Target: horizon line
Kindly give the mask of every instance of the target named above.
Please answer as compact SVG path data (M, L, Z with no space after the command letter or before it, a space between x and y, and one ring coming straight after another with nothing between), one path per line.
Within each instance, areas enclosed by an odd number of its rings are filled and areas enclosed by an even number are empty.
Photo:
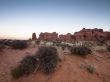
M38 33L38 32L32 32L31 35L25 35L23 38L21 33L21 36L16 35L16 36L13 36L13 34L9 35L9 34L6 34L6 35L0 36L0 39L13 39L13 40L17 40L18 38L19 40L28 40L29 39L32 38L32 33L36 33L37 39L39 37L40 33L46 33L46 32L40 32ZM78 32L81 31L83 28L78 31L76 31L72 33L71 32L67 32L67 33L60 33L55 31L54 32L58 33L58 37L59 35L65 35L67 34L70 33L70 34L74 35L75 32ZM110 32L110 30L106 30L102 28L85 28L85 29L103 29L104 32ZM47 33L53 33L53 32L47 32ZM30 33L29 33L30 34ZM17 36L17 37L16 37ZM26 36L27 36L27 37ZM26 38L25 37L26 37Z

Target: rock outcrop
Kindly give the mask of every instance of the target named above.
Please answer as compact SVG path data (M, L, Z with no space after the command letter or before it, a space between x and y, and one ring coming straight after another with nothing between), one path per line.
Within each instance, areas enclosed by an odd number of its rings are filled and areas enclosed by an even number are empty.
M74 39L72 37L73 35L69 33L65 34L67 35L61 35L63 34L59 35L59 40L65 42L70 42Z
M103 29L96 29L98 28L92 29L86 29L84 28L78 32L76 32L74 33L75 41L95 41L100 40L101 41L105 41L110 39L109 36L109 34L110 32L104 32Z
M36 33L32 33L32 40L37 40Z
M44 32L46 33L40 33L38 40L40 40L51 41L55 41L58 40L58 33L54 32L52 33Z
M68 33L64 35L62 34L58 36L58 33L55 32L51 33L46 32L44 33L40 33L38 40L41 41L61 41L65 42L80 41L105 41L110 40L110 32L108 31L103 31L103 29L96 29L98 28L92 29L87 29L83 28L83 29L77 32L76 32L73 34ZM36 40L37 38L36 39L36 35L34 32L32 35L32 40Z

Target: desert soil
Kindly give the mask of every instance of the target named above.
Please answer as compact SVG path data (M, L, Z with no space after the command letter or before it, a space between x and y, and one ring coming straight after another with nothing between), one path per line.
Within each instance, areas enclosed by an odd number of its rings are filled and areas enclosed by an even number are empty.
M17 65L20 60L27 55L30 55L35 53L37 49L38 48L28 48L24 50L5 49L0 54L0 82L110 82L110 53L108 52L96 52L92 55L90 55L85 58L79 57L81 56L74 55L70 55L67 51L63 51L60 49L58 49L59 55L61 59L61 60L58 65L54 72L51 74L46 75L41 72L35 72L27 76L26 74L25 76L18 78L20 79L13 79L10 73L10 70ZM92 73L88 72L86 68L84 68L88 65L92 65L94 68L94 72Z

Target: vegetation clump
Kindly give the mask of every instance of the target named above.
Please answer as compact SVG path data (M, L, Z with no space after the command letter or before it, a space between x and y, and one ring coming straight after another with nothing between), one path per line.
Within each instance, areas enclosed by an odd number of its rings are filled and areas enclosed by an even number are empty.
M11 73L14 78L18 78L26 74L27 75L33 72L37 66L38 65L38 61L33 57L35 56L27 56L23 58L20 62L19 66L11 70Z
M65 50L67 46L68 45L62 45L64 44L60 45L63 51L64 50Z
M2 52L4 48L4 45L0 44L0 52Z
M40 62L40 68L43 72L47 74L53 72L58 63L58 56L57 49L54 47L40 47L38 53L35 55L39 58Z
M92 74L95 72L95 69L93 65L85 63L84 63L80 65L80 68L88 70L86 71Z
M40 47L38 51L35 55L31 56L27 56L23 58L20 62L20 64L15 68L11 70L11 74L14 78L18 78L24 75L27 75L35 71L37 70L35 69L40 70L45 73L48 74L53 72L58 63L59 58L58 57L57 49L54 47Z
M73 54L77 54L83 56L85 56L92 53L91 49L88 47L82 45L80 46L72 47L70 50L72 55Z
M110 45L109 46L108 44L107 49L110 53Z
M12 45L11 45L13 49L24 49L28 47L28 45L26 41L22 40L17 40L13 41Z
M86 67L86 68L88 72L92 74L93 72L94 74L95 68L93 66L89 65Z

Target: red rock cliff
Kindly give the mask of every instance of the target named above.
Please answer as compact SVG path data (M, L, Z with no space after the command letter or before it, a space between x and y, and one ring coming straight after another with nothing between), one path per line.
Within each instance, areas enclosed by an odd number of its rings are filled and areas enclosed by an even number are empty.
M79 31L74 33L73 35L69 33L68 33L64 35L63 34L59 35L59 36L58 38L58 33L55 32L51 33L46 32L44 33L40 33L38 40L53 41L57 41L57 40L66 42L79 41L99 41L97 40L101 41L105 41L110 40L110 32L106 31L103 31L103 29L96 29L98 28L92 29L87 29L83 28L83 29ZM36 35L34 32L32 35L32 39L34 40L38 39L36 37Z
M86 29L84 28L78 32L75 32L74 35L76 41L91 41L104 40L108 40L109 38L109 34L110 32L104 32L103 29L96 29L98 28L92 29Z
M55 32L51 33L46 32L44 33L40 33L39 37L39 41L40 40L52 41L56 41L58 38L58 33Z

